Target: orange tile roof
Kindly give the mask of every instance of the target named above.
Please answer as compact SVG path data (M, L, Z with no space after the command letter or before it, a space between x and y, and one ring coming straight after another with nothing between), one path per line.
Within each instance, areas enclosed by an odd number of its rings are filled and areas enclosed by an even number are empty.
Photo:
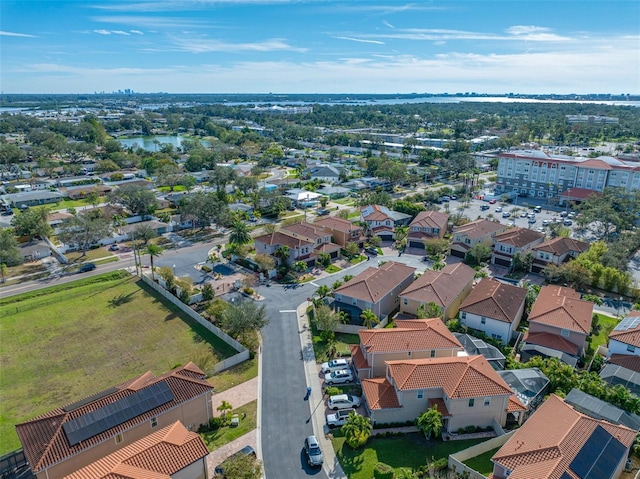
M466 398L484 396L512 395L512 391L482 355L472 356L433 358L406 360L387 361L388 375L392 377L398 390L408 390L438 388L442 388L449 398Z
M517 248L521 248L544 238L545 234L526 228L515 227L498 234L494 237L496 242L512 245Z
M453 301L470 282L472 282L476 272L468 266L462 263L448 264L440 271L428 270L399 294L399 297L411 299L425 303L432 302L440 306L445 308L450 305Z
M496 221L492 221L485 219L479 219L458 227L453 227L453 235L461 234L473 239L483 238L494 233L505 231L506 226Z
M393 217L382 209L379 205L368 205L360 208L361 214L365 221L380 221L389 220L393 221ZM371 212L368 216L364 216L365 212L369 211L368 208L371 208Z
M288 246L290 248L298 249L302 246L314 246L314 243L304 240L300 238L296 238L285 233L281 231L277 231L272 233L264 235L254 238L254 240L271 246L280 245Z
M389 261L379 268L369 267L346 283L335 290L334 293L342 294L349 297L354 298L373 303L376 303L387 295L400 283L413 275L416 269L397 262Z
M516 316L524 302L527 294L527 289L499 282L491 278L485 278L478 283L460 306L460 310L504 322L511 323L516 319Z
M544 324L585 334L589 334L591 329L593 309L593 303L586 301L580 300L580 294L569 288L558 286L550 285L542 287L529 316L529 322Z
M309 238L313 239L315 241L319 238L326 236L327 234L323 229L319 227L309 223L304 222L300 222L285 226L280 229L280 232L296 237L299 235Z
M443 399L439 398L429 398L428 401L428 407L429 409L433 407L435 405L437 410L441 413L443 417L450 417L452 416L450 412L448 410L446 404Z
M209 454L207 446L197 433L189 431L178 421L173 424L143 438L65 477L65 479L105 479L113 477L123 477L131 479L139 479L160 478L169 479L172 475Z
M352 361L356 369L366 369L370 368L367 360L363 353L360 345L350 345L349 348L351 353Z
M557 396L551 395L497 452L492 458L494 462L512 471L509 479L559 479L564 473L570 471L569 466L580 451L597 426L601 426L610 434L628 448L634 442L636 432L626 427L612 424L608 422L591 418L577 411ZM576 477L569 472L570 477Z
M640 347L640 324L639 324L633 328L625 329L615 329L609 334L609 338L631 346Z
M40 471L92 447L99 443L165 412L193 399L204 395L213 389L206 380L204 374L193 362L157 377L149 372L104 391L86 399L86 403L73 408L74 404L58 408L28 421L15 426L26 456L34 473ZM173 394L173 399L147 412L72 446L71 447L63 428L64 424L132 394L139 390L162 382L166 383Z
M414 328L402 321L396 324L396 328L370 329L362 329L358 331L360 343L368 353L404 351L421 351L439 349L453 349L464 350L460 343L439 318L420 320L422 327ZM417 323L418 319L410 322Z
M316 225L329 228L330 229L347 233L357 230L363 231L363 227L356 225L350 221L339 217L330 216L328 217L320 218L315 220L314 225Z
M640 372L640 356L620 354L612 354L607 361L612 364L631 370L631 371Z
M418 213L418 214L409 225L409 228L416 226L417 227L438 228L443 231L446 230L449 218L448 214L443 213L433 210L427 211L422 211Z
M524 341L529 344L533 344L550 348L555 350L564 352L576 356L579 352L579 346L556 334L545 332L532 333L530 330L524 337Z
M556 256L560 256L570 252L580 253L586 251L589 247L588 243L571 238L565 237L556 237L540 244L532 248L534 250L548 252Z
M509 397L509 401L507 411L510 412L527 411L528 409L520 400L516 395L512 395Z
M375 378L373 379L363 379L361 383L363 393L366 399L368 405L371 410L401 408L395 389L386 378Z

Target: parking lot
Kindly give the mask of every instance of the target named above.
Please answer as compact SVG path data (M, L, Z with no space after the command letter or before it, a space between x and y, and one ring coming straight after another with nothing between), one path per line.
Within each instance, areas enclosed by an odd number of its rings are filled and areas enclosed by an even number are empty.
M537 230L543 232L546 230L545 226L554 221L561 222L569 217L563 218L562 215L571 213L571 210L566 211L559 211L546 209L544 205L539 205L541 209L539 213L534 213L533 205L525 205L527 199L523 198L518 198L514 204L497 202L492 204L486 201L474 199L467 203L464 203L459 200L452 200L439 204L440 211L447 211L452 216L457 214L461 214L473 220L480 218L495 219L504 224ZM573 228L575 227L575 222L572 218L570 226L567 222L566 226ZM532 214L533 218L528 217Z

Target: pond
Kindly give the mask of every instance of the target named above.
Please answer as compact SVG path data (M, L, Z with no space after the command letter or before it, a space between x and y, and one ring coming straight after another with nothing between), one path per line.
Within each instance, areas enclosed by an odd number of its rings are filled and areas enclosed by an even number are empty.
M172 145L176 150L180 150L184 142L193 139L178 135L159 135L155 136L143 136L126 138L122 138L118 140L123 147L126 148L132 147L134 148L138 147L148 151L160 151L163 145L168 144ZM198 140L203 146L208 147L210 146L210 142L203 140Z

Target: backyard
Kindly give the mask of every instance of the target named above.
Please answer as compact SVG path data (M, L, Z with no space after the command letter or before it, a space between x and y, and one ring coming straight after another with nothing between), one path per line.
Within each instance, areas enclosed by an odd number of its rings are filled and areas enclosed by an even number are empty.
M14 425L149 371L157 375L192 361L204 370L237 352L202 327L188 319L169 303L163 302L149 289L126 273L118 271L0 300L0 315L3 319L0 325L0 361L2 368L0 379L0 455L20 447Z
M415 471L429 463L442 458L447 458L451 454L466 449L483 441L483 439L475 439L443 442L438 440L427 441L422 434L416 433L393 435L388 437L376 436L370 438L364 448L355 450L347 445L341 431L336 431L333 435L332 443L338 459L346 475L351 479L371 479L375 465L380 461L394 468L398 475L403 468L409 468Z

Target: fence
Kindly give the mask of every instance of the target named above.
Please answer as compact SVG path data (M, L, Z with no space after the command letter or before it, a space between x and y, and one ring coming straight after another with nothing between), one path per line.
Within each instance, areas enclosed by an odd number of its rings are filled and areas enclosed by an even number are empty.
M212 371L207 373L213 374L222 371L249 359L250 355L249 351L244 346L208 321L195 311L183 303L171 293L149 278L146 274L142 274L142 281L149 286L173 304L185 314L239 352L239 353L218 363L214 366Z
M449 455L448 468L459 474L468 473L469 479L486 479L486 476L472 469L464 464L463 461L473 458L491 450L502 446L517 431L512 431L512 432L493 438L459 452Z

